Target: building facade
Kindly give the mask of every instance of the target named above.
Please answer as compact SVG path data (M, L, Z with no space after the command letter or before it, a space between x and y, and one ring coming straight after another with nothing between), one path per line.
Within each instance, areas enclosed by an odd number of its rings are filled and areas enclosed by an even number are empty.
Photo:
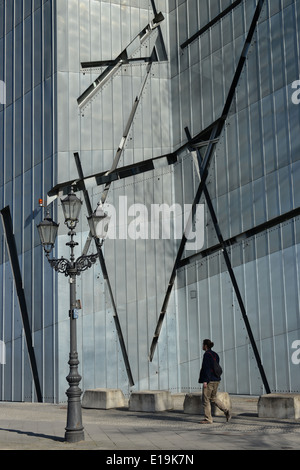
M222 389L233 394L260 394L271 391L300 392L300 314L299 310L300 164L300 76L299 63L300 3L296 0L10 0L0 1L0 209L2 214L0 261L0 339L5 347L0 374L0 400L65 402L66 397L69 345L69 279L51 269L41 247L36 226L44 218L46 205L60 226L53 257L68 257L68 235L63 219L60 200L72 186L83 202L77 233L77 255L95 250L94 242L87 246L89 231L82 189L86 189L94 210L100 201L109 218L102 244L103 261L77 277L77 295L82 305L77 321L79 358L82 390L94 388L121 388L127 397L133 390L166 389L174 393L197 391L203 338L211 338L220 356L224 372L221 383ZM78 160L84 177L78 173Z

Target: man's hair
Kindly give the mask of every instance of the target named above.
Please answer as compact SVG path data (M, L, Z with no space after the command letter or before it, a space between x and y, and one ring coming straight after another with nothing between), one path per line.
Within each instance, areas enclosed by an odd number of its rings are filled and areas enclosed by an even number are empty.
M213 342L208 339L204 339L203 341L203 345L206 345L209 349L213 348L214 344Z

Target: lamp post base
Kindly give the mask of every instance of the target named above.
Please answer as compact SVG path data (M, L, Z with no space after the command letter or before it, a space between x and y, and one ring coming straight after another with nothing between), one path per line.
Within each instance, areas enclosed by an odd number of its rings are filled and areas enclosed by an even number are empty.
M65 441L69 443L73 443L85 440L83 428L82 430L66 430L65 435Z
M65 428L65 438L66 442L74 443L75 442L81 441L85 439L84 434L84 428L82 424L81 408L81 404L79 400L80 394L78 394L77 399L75 397L75 401L69 400L68 405L67 420L67 424Z
M70 354L69 364L70 366L70 373L66 378L69 384L69 389L65 392L68 398L67 411L67 423L65 429L65 440L68 442L76 442L84 440L84 428L82 424L82 418L81 401L80 399L82 392L78 385L81 379L81 377L78 371L78 364L79 364L77 351ZM75 320L71 319L73 327L75 327Z
M65 428L65 438L66 442L72 443L84 440L85 439L84 434L84 428L82 424L81 406L80 399L81 391L79 388L74 398L74 390L72 398L70 398L70 391L67 392L69 396L68 404L67 419L67 424Z

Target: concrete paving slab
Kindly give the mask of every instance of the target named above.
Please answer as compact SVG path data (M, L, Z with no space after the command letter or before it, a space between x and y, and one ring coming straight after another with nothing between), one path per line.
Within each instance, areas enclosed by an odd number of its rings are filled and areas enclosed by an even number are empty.
M96 450L105 451L107 455L116 455L120 452L131 451L137 453L148 450L155 456L167 451L171 455L180 451L195 455L201 450L300 450L300 421L295 419L258 418L257 407L258 397L239 397L231 396L233 418L228 424L224 417L215 417L212 425L200 425L202 416L183 413L184 395L178 395L173 398L174 410L153 413L130 411L128 407L106 410L82 409L85 440L74 444L65 443L64 439L67 411L67 405L0 402L0 450Z

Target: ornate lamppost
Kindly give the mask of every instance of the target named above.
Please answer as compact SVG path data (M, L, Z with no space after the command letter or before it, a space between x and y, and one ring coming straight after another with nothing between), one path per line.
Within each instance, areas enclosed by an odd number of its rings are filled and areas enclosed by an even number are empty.
M82 206L82 202L75 194L72 189L68 196L61 200L65 221L69 231L70 240L66 245L70 247L70 260L61 257L60 259L50 259L50 253L54 247L59 225L51 219L48 210L45 218L37 227L42 245L45 251L48 260L52 268L68 277L70 285L70 308L69 312L70 322L70 350L68 363L70 367L69 374L66 378L70 387L66 392L68 398L67 419L65 438L67 442L77 442L84 439L84 429L82 424L81 401L80 399L82 392L79 386L81 379L78 369L77 334L76 324L78 304L76 297L76 276L91 267L97 260L98 254L85 255L81 256L75 260L74 248L79 244L73 240L76 233L74 230L78 222L78 217ZM88 218L89 225L94 236L96 235L96 224L100 221L101 217L96 212Z

